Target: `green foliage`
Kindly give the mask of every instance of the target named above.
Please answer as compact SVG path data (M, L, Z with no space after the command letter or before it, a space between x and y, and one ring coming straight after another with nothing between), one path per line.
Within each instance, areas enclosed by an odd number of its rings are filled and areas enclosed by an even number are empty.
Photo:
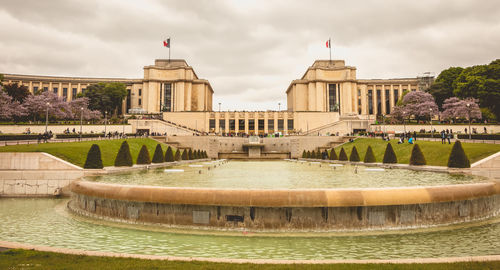
M193 153L193 158L194 160L199 159L198 152L198 150L194 150Z
M368 146L366 152L364 159L364 163L372 163L376 162L376 159L372 149L371 146Z
M329 159L332 160L338 160L338 157L336 153L334 148L333 147L330 151Z
M307 154L305 150L303 150L302 157L302 158L306 158L307 156L306 157Z
M139 154L137 158L136 164L151 164L151 160L148 149L147 149L146 145L143 145L140 150Z
M320 150L319 149L316 153L316 159L322 159L322 154Z
M87 155L87 157L84 166L85 169L101 169L103 168L103 164L101 156L101 152L99 146L96 144L92 144L92 145Z
M165 159L164 157L165 162L172 162L174 161L174 157L173 152L171 147L169 146L166 151L165 154Z
M189 160L193 160L194 159L194 155L192 149L189 149L188 152L188 158Z
M313 149L309 158L314 159L316 158L316 153Z
M470 162L463 148L462 147L461 142L457 140L454 144L448 159L448 167L455 168L470 168Z
M443 70L438 76L435 81L428 90L429 93L432 94L435 99L436 103L440 109L442 109L442 105L445 99L453 97L454 83L456 79L461 73L464 69L460 67L450 67L450 68Z
M154 163L163 163L164 161L163 151L161 146L160 144L156 144L158 145L156 146L152 161Z
M4 75L2 74L0 74L0 86L3 86Z
M201 153L201 150L199 150L198 149L197 154L198 159L202 159L203 157Z
M185 148L181 156L182 158L182 160L189 160L189 157L188 152Z
M111 83L101 83L89 85L86 89L82 96L89 98L89 109L94 110L99 110L104 115L105 112L117 112L121 107L123 99L127 96L127 92L125 84L116 82Z
M181 152L178 148L175 153L174 160L177 161L181 161Z
M360 160L360 158L357 150L355 146L353 146L353 147L350 154L349 160L353 162L359 162Z
M126 140L121 144L121 146L116 157L114 166L132 166L133 164L129 146Z
M413 147L411 154L410 160L409 164L412 165L418 165L418 166L422 165L426 165L426 161L424 156L418 144L415 144Z
M17 101L21 103L23 103L26 98L30 95L30 92L27 86L22 85L18 85L18 83L10 83L12 84L7 84L2 87L2 90L6 92L12 99L12 101Z
M391 144L392 143L388 143L385 150L383 159L383 163L387 163L391 164L394 163L398 163L397 157Z
M496 122L498 120L496 116L491 110L491 109L484 107L485 108L480 108L481 113L483 121L484 120L486 120L490 122Z
M339 154L339 160L342 161L348 161L348 158L346 153L343 147L342 147Z
M311 152L308 150L306 153L306 157L307 159L311 158Z

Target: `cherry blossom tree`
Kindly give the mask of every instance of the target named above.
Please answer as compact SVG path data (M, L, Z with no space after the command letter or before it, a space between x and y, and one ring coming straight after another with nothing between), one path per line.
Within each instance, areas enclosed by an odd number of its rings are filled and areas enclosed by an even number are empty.
M31 95L26 98L23 104L27 108L29 108L29 114L34 117L35 122L37 117L42 118L48 108L49 117L60 119L72 119L73 115L70 104L62 98L51 92L47 91L39 95Z
M0 119L5 120L15 120L20 118L21 117L28 115L27 109L20 102L16 101L12 101L12 97L7 94L6 92L2 91L0 91Z
M400 105L394 107L391 116L397 119L400 119L413 116L418 119L423 118L428 118L438 114L439 110L434 98L431 94L421 91L412 91L405 95Z
M446 99L443 103L443 107L442 105L444 111L440 114L443 119L453 119L451 120L460 119L481 119L482 117L481 111L477 103L477 99L467 98L462 100L456 97Z
M99 119L102 117L101 112L97 110L92 110L88 109L89 103L89 99L85 97L81 98L77 98L69 102L73 116L73 119L80 119L80 118L83 113L83 120Z

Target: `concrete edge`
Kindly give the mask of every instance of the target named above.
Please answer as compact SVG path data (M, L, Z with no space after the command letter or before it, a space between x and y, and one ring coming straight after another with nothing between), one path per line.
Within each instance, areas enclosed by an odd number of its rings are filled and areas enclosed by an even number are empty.
M483 163L495 158L499 156L500 156L500 151L487 157L476 162L472 164L471 165L471 169L478 166Z
M358 260L354 259L326 260L286 260L264 259L240 259L218 258L190 257L165 256L159 255L150 255L93 251L45 246L4 241L0 241L0 247L11 249L23 249L66 254L77 255L94 256L141 259L174 261L195 262L230 263L236 263L241 264L245 263L254 264L412 264L435 263L447 263L470 262L491 262L500 261L500 255L469 256L459 257L427 258L393 259L364 259Z
M44 155L56 160L69 166L75 169L79 170L83 170L84 169L76 165L62 159L52 155L45 152L38 152L41 153Z

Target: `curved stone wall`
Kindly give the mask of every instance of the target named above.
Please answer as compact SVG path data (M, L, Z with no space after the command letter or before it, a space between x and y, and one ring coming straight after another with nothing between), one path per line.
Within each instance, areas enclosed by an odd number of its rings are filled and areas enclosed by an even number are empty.
M242 190L158 187L150 186L135 186L78 181L72 184L73 199L69 204L70 209L84 215L141 223L158 223L177 226L205 226L215 228L232 229L243 228L255 230L295 230L299 231L322 230L344 230L424 227L471 221L498 215L500 211L500 182L424 187L372 189L276 190Z

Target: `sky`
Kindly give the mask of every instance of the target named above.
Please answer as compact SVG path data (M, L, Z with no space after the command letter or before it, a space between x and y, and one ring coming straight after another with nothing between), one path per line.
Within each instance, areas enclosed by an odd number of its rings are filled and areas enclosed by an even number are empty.
M213 104L216 111L220 101L222 110L274 110L286 107L286 90L292 80L300 78L316 59L329 59L329 51L325 45L326 40L332 39L332 59L343 59L347 65L357 67L357 79L414 77L425 72L432 72L437 76L440 71L451 66L467 66L488 63L500 57L500 0L453 0L448 1L430 0L408 1L397 0L361 1L318 1L314 0L294 1L249 1L185 0L175 1L81 0L0 0L0 73L93 77L143 78L143 67L154 63L154 59L168 58L168 50L161 45L166 37L171 37L171 58L184 59L192 66L199 77L209 80L214 90Z

